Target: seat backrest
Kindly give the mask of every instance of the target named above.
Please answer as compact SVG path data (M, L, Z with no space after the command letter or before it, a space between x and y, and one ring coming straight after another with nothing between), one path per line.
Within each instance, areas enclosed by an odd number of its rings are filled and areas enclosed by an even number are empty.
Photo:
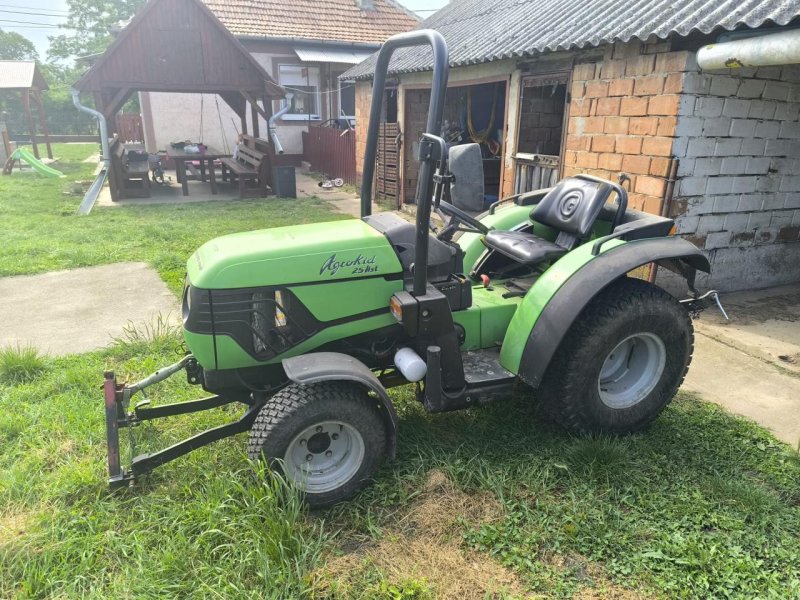
M590 234L596 220L612 191L611 186L605 183L570 177L561 181L539 202L531 212L531 219L560 231L555 243L560 246L571 249L577 242L586 239Z

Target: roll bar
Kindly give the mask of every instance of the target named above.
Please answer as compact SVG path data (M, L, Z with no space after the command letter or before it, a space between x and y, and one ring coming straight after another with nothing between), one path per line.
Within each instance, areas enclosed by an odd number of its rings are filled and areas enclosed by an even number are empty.
M441 124L447 86L449 63L448 50L443 36L435 30L418 30L394 35L385 42L378 53L374 76L361 189L361 218L371 215L372 193L382 102L390 59L396 48L430 45L433 51L433 71L430 101L425 134L440 136ZM427 282L428 240L434 165L437 160L437 153L426 152L420 148L420 165L416 201L417 208L413 295L417 296L426 294Z

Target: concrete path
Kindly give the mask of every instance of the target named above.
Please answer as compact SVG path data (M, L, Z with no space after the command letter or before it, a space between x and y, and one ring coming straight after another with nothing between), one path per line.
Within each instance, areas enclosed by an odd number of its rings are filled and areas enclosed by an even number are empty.
M328 202L338 211L352 216L357 218L360 217L360 196L347 188L323 188L319 186L319 181L300 169L296 169L296 187L298 199L309 198L314 197L322 199ZM373 211L379 210L377 205L373 205Z
M0 278L0 346L32 344L44 354L62 355L86 352L110 345L113 337L120 336L128 322L138 325L153 322L160 314L176 325L180 323L179 302L153 269L144 263L118 263L109 265L46 273L39 275Z
M800 439L800 284L755 291L724 294L721 299L732 320L726 322L716 310L709 309L695 322L696 344L694 360L682 389L696 393L705 400L720 404L732 412L749 418L768 428L780 439L796 447Z

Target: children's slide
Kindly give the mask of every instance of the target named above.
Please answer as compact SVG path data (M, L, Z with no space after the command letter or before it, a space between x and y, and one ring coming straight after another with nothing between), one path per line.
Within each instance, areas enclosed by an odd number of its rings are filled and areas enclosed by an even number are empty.
M16 159L23 161L30 165L32 169L41 175L48 177L64 177L65 175L59 171L46 165L34 156L30 151L25 148L17 148L11 155L8 162L11 163ZM10 169L6 170L10 173Z

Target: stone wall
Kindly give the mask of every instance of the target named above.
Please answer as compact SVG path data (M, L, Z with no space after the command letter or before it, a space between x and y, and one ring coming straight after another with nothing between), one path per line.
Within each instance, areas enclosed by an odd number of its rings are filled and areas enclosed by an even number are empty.
M800 65L701 72L692 64L691 71L685 75L673 152L680 161L675 210L680 233L706 251L712 263L712 275L703 284L721 289L747 289L800 281L800 83Z

